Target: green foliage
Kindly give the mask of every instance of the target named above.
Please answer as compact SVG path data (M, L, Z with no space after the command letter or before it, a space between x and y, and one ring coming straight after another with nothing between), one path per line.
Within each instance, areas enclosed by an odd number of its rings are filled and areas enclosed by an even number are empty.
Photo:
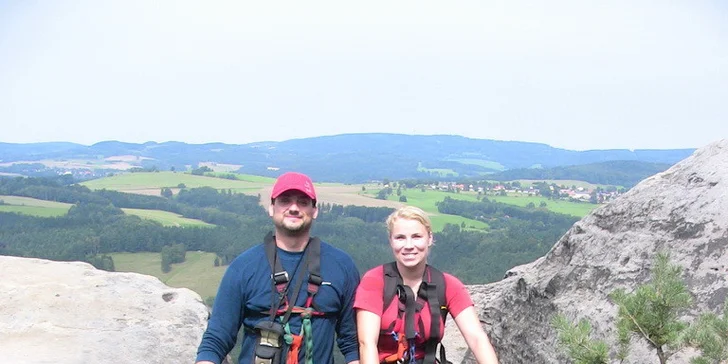
M193 169L191 172L192 175L203 175L208 172L212 172L214 171L210 168L206 166L203 166L196 169Z
M722 318L711 312L701 314L695 322L684 332L683 339L683 343L701 350L701 356L691 359L691 364L705 364L724 363L728 361L728 301L724 303Z
M665 363L679 346L680 335L688 325L679 319L680 313L691 305L692 299L681 276L682 268L669 262L669 255L665 253L659 253L656 258L650 282L639 287L631 294L622 289L617 289L611 293L610 297L618 307L617 325L619 342L622 347L628 346L632 337L635 336L646 341L651 348L655 349L661 363Z
M85 262L86 261L93 265L95 268L112 272L116 270L115 269L113 258L109 255L103 254L98 254L94 255L87 255Z
M609 295L618 308L616 325L619 345L615 358L621 362L627 358L632 337L640 338L656 351L660 363L664 364L684 343L703 350L703 356L692 362L693 364L718 363L728 357L728 304L724 311L724 316L721 320L713 314L703 314L696 324L687 329L687 324L679 319L681 313L691 305L692 299L681 276L682 268L678 265L670 263L668 253L658 253L655 259L650 281L640 286L631 294L622 289L615 290ZM559 334L559 344L565 348L570 358L577 363L608 363L608 347L602 342L590 339L591 328L587 320L583 320L577 325L573 325L562 315L556 315L551 323Z
M558 342L566 351L568 356L573 360L575 364L605 364L609 363L609 349L606 343L600 340L595 340L590 337L591 333L591 326L589 322L583 319L577 324L573 324L562 314L557 314L552 321L552 325L556 330L558 334Z
M179 263L183 263L185 261L186 253L186 247L182 244L173 244L175 245L164 246L161 251L161 262L162 272L167 273L171 270L171 264Z
M7 254L58 260L85 260L96 255L120 252L159 252L171 242L184 245L187 250L215 253L220 265L226 265L244 250L258 243L272 227L269 216L260 205L259 197L233 193L229 189L189 188L170 198L132 194L109 190L92 190L78 186L61 186L56 183L33 178L17 179L0 179L0 196L26 196L38 199L47 197L73 205L65 216L45 218L0 212L0 240L4 245L2 251ZM529 211L516 207L510 211L505 204L487 205L472 198L477 209L469 205L458 206L448 201L440 206L450 210L454 213L440 213L432 219L436 229L437 246L433 251L431 262L440 269L456 275L469 285L499 280L507 269L542 256L576 219L540 211ZM344 206L321 203L317 220L313 227L313 234L350 254L361 272L392 259L384 220L394 209L386 207ZM214 225L206 227L168 225L124 213L130 209L172 213ZM421 192L408 187L407 198L413 205ZM451 218L452 227L442 222L444 218ZM165 259L165 269L171 269L172 262ZM493 224L490 233L480 229ZM155 271L159 270L161 259L154 264ZM431 204L434 210L437 199L433 197ZM444 197L445 192L431 196ZM212 257L207 267L215 264ZM397 183L404 189L407 184ZM493 209L485 211L482 206ZM461 198L471 198L461 194Z

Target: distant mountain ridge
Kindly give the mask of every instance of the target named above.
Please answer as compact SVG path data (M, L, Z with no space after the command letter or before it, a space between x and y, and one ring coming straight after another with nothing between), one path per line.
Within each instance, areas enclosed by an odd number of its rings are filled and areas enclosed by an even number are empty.
M65 142L33 143L22 144L0 143L0 163L28 162L52 159L81 159L96 160L123 155L143 157L138 163L141 167L155 167L161 170L167 170L173 167L179 170L205 162L242 165L238 172L266 176L277 176L282 171L295 170L304 171L319 181L354 183L387 178L396 180L410 178L472 178L506 170L537 167L548 168L614 161L636 161L671 165L689 156L696 149L636 150L621 149L577 151L562 149L539 143L477 139L453 135L413 135L378 133L346 134L298 139L276 142L260 142L245 144L226 144L222 143L190 144L179 142L148 142L139 144L116 141L104 141L89 146Z

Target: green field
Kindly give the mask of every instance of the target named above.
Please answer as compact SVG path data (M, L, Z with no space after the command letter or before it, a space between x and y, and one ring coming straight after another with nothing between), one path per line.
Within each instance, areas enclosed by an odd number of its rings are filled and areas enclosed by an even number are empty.
M542 201L547 204L546 208L551 211L578 217L580 218L585 216L599 205L561 200L550 200L544 197L519 195L513 196L504 196L486 195L488 199L494 201L518 206L525 207L532 201L537 208ZM477 202L478 198L477 194L473 192L466 192L456 193L426 189L423 193L419 188L413 188L411 189L403 189L401 194L407 197L407 204L415 205L430 213L437 214L437 202L443 201L445 197L449 197L453 199ZM471 222L482 224L484 223L474 220L466 219L466 225L470 226ZM398 201L399 197L394 194L389 196L389 200ZM375 196L379 191L373 190L367 193ZM435 225L435 220L440 217L432 215L433 225ZM438 226L444 226L445 221L438 221ZM481 227L478 225L472 225L476 227Z
M455 215L441 214L438 212L437 203L441 201L446 197L450 197L456 199L470 201L477 201L476 195L466 194L461 193L457 194L441 191L427 190L423 193L420 188L402 189L402 195L407 197L407 204L419 207L430 214L433 231L437 232L442 231L446 224L452 224L461 225L464 221L466 228L487 229L488 225L483 222ZM393 193L387 198L392 201L398 201L400 197ZM379 190L369 190L368 194L375 196L378 194Z
M550 200L544 197L538 196L487 196L488 200L525 207L532 202L536 207L540 206L541 202L545 202L547 209L554 212L573 216L581 218L585 216L600 205L588 203L573 202L561 200Z
M126 214L138 216L142 218L159 222L165 226L173 226L180 227L178 226L211 227L214 225L199 220L186 218L178 214L166 211L158 210L123 208L122 209Z
M11 212L41 217L56 217L66 215L72 204L42 200L26 197L0 195L0 199L4 204L0 206L0 211L5 212Z
M273 178L248 175L236 174L237 180L170 172L154 172L152 173L127 173L96 180L87 181L82 184L92 189L107 189L127 192L148 193L164 187L176 188L181 183L190 188L206 186L218 189L229 189L239 193L255 195L267 188L274 182ZM417 206L430 213L434 231L441 231L447 223L460 225L464 223L466 228L487 229L487 224L483 222L452 215L438 214L437 203L441 201L446 197L474 202L478 201L478 195L473 192L454 193L427 189L423 192L420 188L402 189L402 194L407 197L407 204ZM548 210L573 216L582 217L598 206L586 203L578 203L560 200L554 201L542 197L492 196L487 196L491 200L526 207L531 201L538 207L542 201L546 202ZM183 218L170 215L163 216L156 213L130 212L146 218L150 218L171 226L195 224L191 221L178 220ZM592 189L594 185L579 181L556 180L551 182L561 185L570 186L574 185ZM326 183L317 184L323 197L328 187L345 186L341 184ZM374 188L368 188L364 194L374 197L379 191ZM393 193L388 199L392 201L398 201L400 197ZM527 186L537 181L522 180L522 185ZM361 190L357 188L352 188L353 194L360 194Z
M206 187L206 186L218 189L230 189L234 191L242 193L256 191L273 184L274 179L265 177L246 175L237 175L240 180L235 180L205 176L201 176L184 173L168 172L155 172L151 173L126 173L100 179L91 180L80 183L93 190L104 189L122 191L129 191L167 188L175 188L182 183L188 188Z
M178 264L172 264L172 270L166 274L161 271L161 257L159 253L110 253L114 261L116 272L134 272L154 276L158 278L164 283L172 287L185 287L197 292L203 299L215 296L218 287L226 268L225 266L214 267L215 253L187 251L186 256L186 262Z

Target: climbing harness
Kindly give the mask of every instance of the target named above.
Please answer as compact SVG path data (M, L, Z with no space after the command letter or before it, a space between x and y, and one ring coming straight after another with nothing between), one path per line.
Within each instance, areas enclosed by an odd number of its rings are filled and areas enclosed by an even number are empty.
M282 267L276 253L275 237L269 232L264 241L266 254L271 270L272 301L267 320L262 320L253 328L258 337L255 349L254 364L282 364L285 360L285 364L298 364L299 353L302 345L304 349L305 364L313 364L313 337L311 321L312 317L325 315L319 311L313 301L315 296L323 282L320 271L320 257L321 241L316 237L311 238L308 243L294 273L296 274L291 301L288 297L290 283L289 274ZM306 272L308 273L307 297L303 307L295 306ZM292 314L298 314L302 320L301 332L297 335L292 333L289 326L289 320ZM300 268L302 262L306 265Z
M398 320L404 319L404 332L397 332L393 330L397 322L392 322L384 333L390 334L397 343L397 352L385 358L382 362L387 363L430 364L439 363L443 364L447 363L444 347L440 344L439 359L437 355L437 348L442 338L440 330L444 326L448 311L445 291L446 287L443 273L427 264L417 295L415 295L411 288L404 284L395 262L383 265L384 274L383 313L397 296L398 300ZM415 312L420 311L424 305L425 300L429 304L431 317L430 326L430 333L424 344L425 357L418 360L415 355L416 347L416 340L424 330L422 326L422 320L418 322L420 331L415 330Z

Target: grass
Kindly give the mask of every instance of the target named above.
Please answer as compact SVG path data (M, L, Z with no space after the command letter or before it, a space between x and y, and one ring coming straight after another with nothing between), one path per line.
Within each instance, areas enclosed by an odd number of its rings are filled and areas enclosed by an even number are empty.
M446 224L452 224L461 225L465 223L466 228L487 229L488 225L483 222L459 216L438 213L437 203L445 199L445 197L470 201L477 201L476 195L451 193L440 191L426 190L423 192L420 188L402 189L402 195L406 196L407 200L406 204L416 206L431 214L430 217L433 227L433 231L437 232L443 230ZM392 201L398 201L400 197L393 193L388 199ZM369 194L376 196L379 190L369 190Z
M190 188L207 186L219 189L228 189L238 193L253 195L261 194L275 182L273 178L241 174L236 174L237 180L170 172L151 172L147 173L127 173L82 183L93 190L103 188L125 192L147 193L165 187L175 188L181 183ZM465 224L466 228L487 229L487 223L452 215L438 214L437 203L448 197L474 202L478 201L477 194L473 192L453 193L426 189L423 193L420 188L402 189L402 194L408 198L406 204L417 206L430 213L434 231L441 231L446 224ZM526 207L531 201L538 207L542 202L546 202L548 210L573 216L582 217L598 206L591 204L549 200L542 197L488 196L491 200ZM336 197L335 202L343 204L345 194L372 196L367 205L377 205L375 197L379 189L368 185L365 192L361 191L360 185L347 185L331 183L316 184L321 200L326 202L327 191ZM143 217L155 219L163 223L184 225L181 217L161 216L157 214L148 215ZM568 186L575 185L591 189L595 186L582 181L556 180L550 182ZM399 196L391 194L387 203L399 201ZM522 184L527 186L536 181L521 180ZM191 220L184 223L194 224ZM137 213L140 217L142 212Z
M138 216L142 218L159 222L165 226L173 226L178 227L182 226L205 227L212 227L213 225L199 220L186 218L178 214L160 210L139 209L125 208L121 208L126 214Z
M525 207L530 203L533 203L536 207L540 206L541 202L545 202L547 209L554 212L582 218L601 205L597 205L589 203L583 203L560 200L550 200L544 197L538 196L491 196L487 196L488 200Z
M519 195L511 196L501 196L487 195L488 200L524 207L533 202L536 207L540 206L541 202L545 202L547 209L553 212L565 214L581 218L585 216L600 205L595 204L574 202L561 200L550 200L544 197ZM437 214L437 202L443 201L445 197L449 197L453 199L477 202L478 198L477 194L473 192L466 192L456 193L426 189L423 193L420 189L410 189L402 190L402 195L407 196L407 203L421 208L430 213ZM451 223L456 222L460 224L463 220L449 220L435 215L431 217L433 221L433 225L442 226L447 222ZM459 219L464 219L467 226L473 226L480 228L485 224L479 221L461 218ZM389 200L398 200L400 197L393 194L389 196ZM375 195L379 192L376 190L372 190L367 193ZM436 220L440 220L436 225Z
M0 205L0 211L5 212L11 212L28 215L42 217L56 217L66 215L72 204L37 199L27 197L0 195L0 201L4 201L4 205Z
M237 175L241 179L235 180L195 175L185 173L167 172L150 172L148 173L126 173L104 178L86 181L82 182L81 184L93 190L103 189L123 191L129 191L151 189L160 189L166 187L176 187L183 183L187 188L208 187L219 189L246 190L259 190L273 183L274 179L265 177L246 175Z
M164 283L172 287L181 287L188 288L198 293L204 299L208 297L214 297L225 270L225 266L214 267L215 253L187 251L185 263L173 264L170 272L164 274L161 270L161 258L160 253L141 252L137 253L110 253L114 261L116 272L134 272L154 276Z

